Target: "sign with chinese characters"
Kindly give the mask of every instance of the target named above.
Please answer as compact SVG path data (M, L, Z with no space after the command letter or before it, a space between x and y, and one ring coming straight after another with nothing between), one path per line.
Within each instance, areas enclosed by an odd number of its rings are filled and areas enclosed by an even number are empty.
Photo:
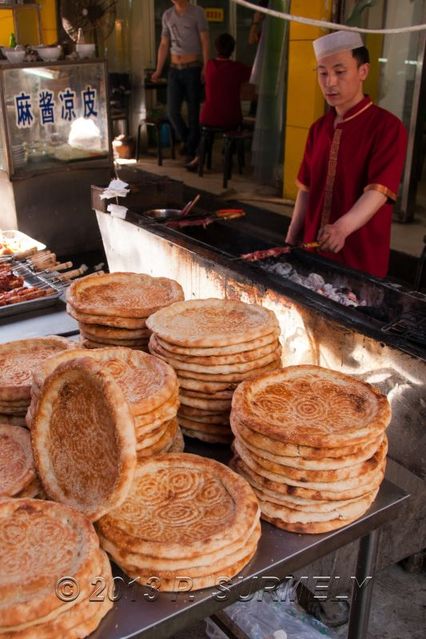
M97 90L88 84L81 92L79 97L69 86L56 94L52 91L45 89L39 91L35 99L28 93L24 91L14 96L14 100L16 119L16 126L19 128L31 128L38 117L42 126L53 124L60 120L71 122L78 117L78 113L84 118L97 118L98 114L98 102Z
M224 9L220 8L207 8L206 7L205 12L206 17L209 22L224 22Z

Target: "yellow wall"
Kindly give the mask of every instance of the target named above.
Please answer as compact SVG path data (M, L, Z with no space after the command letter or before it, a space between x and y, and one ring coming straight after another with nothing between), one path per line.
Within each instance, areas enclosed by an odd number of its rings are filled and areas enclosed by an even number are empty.
M302 157L309 126L324 113L324 101L316 80L315 61L312 45L312 41L326 32L318 28L291 22L290 29L288 75L287 108L285 139L284 176L283 174L284 197L294 199L297 193L295 181ZM295 15L325 20L330 20L331 16L332 4L331 0L291 0L291 13Z
M0 46L9 46L9 38L11 33L17 31L19 35L19 40L18 44L39 44L39 37L36 10L30 6L21 5L14 10L10 9L0 9ZM51 44L57 42L56 13L56 4L55 0L36 0L40 7L41 33L41 41L45 44Z

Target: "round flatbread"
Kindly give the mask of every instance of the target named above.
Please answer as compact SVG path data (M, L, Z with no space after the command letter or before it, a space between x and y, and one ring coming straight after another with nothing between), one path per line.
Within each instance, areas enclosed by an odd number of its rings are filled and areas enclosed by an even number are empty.
M11 497L17 495L31 484L35 479L35 470L31 446L31 441L29 431L23 427L0 423L0 497Z
M173 453L152 458L138 466L130 494L124 504L98 521L97 527L102 537L124 550L162 559L178 559L187 558L197 565L197 558L209 553L222 550L227 546L247 538L247 533L254 529L260 515L257 500L249 484L229 469L218 462L195 455L183 453L179 454Z
M80 322L80 330L82 334L97 341L102 337L102 341L106 339L123 340L147 339L152 334L149 330L145 328L134 329L118 328Z
M24 400L30 402L30 396L33 371L39 367L43 360L56 353L70 348L70 342L64 338L53 336L20 340L0 344L0 402L4 402Z
M67 302L66 309L71 316L80 323L98 325L102 325L107 327L127 329L143 329L146 325L145 318L131 318L115 316L103 316L79 312L73 307L71 303Z
M100 571L106 555L99 549L99 540L91 523L82 514L61 504L45 501L26 499L6 499L0 501L0 626L3 630L25 624L35 624L48 615L59 614L66 606L55 590L58 580L71 574L80 587L80 596L70 605L76 605L83 601L88 601L89 593L94 592L91 582Z
M378 436L385 431L390 421L391 411L387 398L369 384L362 382L342 373L315 366L293 366L243 382L235 391L232 401L232 411L243 424L255 431L283 442L308 446L337 448L343 445L362 443Z
M91 351L83 349L73 349L46 360L40 368L34 373L34 382L38 388L41 388L47 376L51 374L60 364L79 357L89 357L95 361L102 362L103 368L111 374L119 385L134 415L141 415L155 411L173 399L178 389L177 379L173 368L158 358L146 353L125 348L115 347L109 347Z
M151 352L175 361L193 365L205 367L218 366L229 366L234 367L235 365L244 364L260 360L274 352L276 352L280 347L278 339L264 346L248 351L226 355L222 355L196 356L177 354L170 350L165 348L159 344L158 340L154 334L152 334L149 343L149 347Z
M136 464L136 441L134 420L120 387L103 363L87 357L73 359L58 366L45 381L38 402L32 425L32 442L36 468L48 496L81 511L93 521L124 501L130 489Z
M153 343L158 345L168 351L174 354L187 355L192 357L197 356L205 357L216 356L227 356L240 353L249 352L268 345L275 344L280 334L280 328L275 328L271 333L255 339L240 343L217 347L201 347L197 348L180 346L166 341L159 336L154 334L154 339Z
M186 347L215 347L246 342L269 334L278 328L278 322L273 312L258 305L248 304L238 301L211 298L202 300L192 300L184 302L178 302L153 314L147 321L147 327L165 341Z
M173 303L184 299L183 289L176 281L166 278L156 278L145 274L116 272L100 275L90 275L74 281L67 290L67 301L79 312L104 316L114 316L136 318L145 318L160 309Z

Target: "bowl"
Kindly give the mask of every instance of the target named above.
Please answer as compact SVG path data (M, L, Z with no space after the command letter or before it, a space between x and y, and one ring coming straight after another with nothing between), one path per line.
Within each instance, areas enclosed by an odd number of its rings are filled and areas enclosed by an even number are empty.
M50 47L37 47L37 53L43 61L55 61L59 59L62 53L62 46L54 46Z
M23 62L25 57L25 50L17 50L13 48L6 48L4 49L4 53L6 56L7 60L11 63L15 64L19 64Z
M96 45L94 44L76 44L76 51L79 57L82 58L94 58L96 53Z

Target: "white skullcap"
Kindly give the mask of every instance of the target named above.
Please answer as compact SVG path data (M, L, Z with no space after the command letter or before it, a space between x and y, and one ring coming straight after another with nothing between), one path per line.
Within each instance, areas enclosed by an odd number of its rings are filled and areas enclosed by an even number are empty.
M326 56L345 50L350 50L365 46L359 32L357 32L342 30L340 31L336 31L321 37L313 41L313 45L316 59L318 60Z

